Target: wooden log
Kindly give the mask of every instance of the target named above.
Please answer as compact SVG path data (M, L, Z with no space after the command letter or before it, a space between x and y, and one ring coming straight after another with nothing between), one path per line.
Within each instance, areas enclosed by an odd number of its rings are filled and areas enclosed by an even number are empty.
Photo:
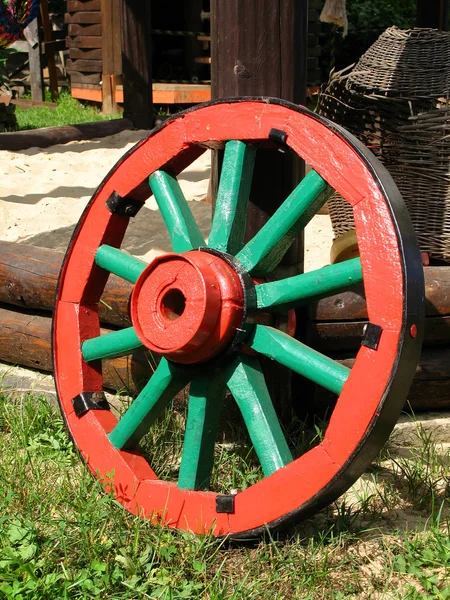
M102 76L100 72L96 73L83 73L75 71L68 72L69 73L72 84L76 84L77 86L81 86L95 85L98 87L100 84Z
M316 349L325 353L338 351L342 352L356 350L360 347L363 336L363 330L368 321L333 321L331 322L310 322L307 327L307 343ZM426 317L425 322L424 345L427 347L432 346L450 344L450 316L441 316L437 317Z
M407 411L411 407L414 411L425 410L441 410L450 408L450 348L429 348L423 350L410 391L405 409ZM315 405L318 412L329 410L334 404L337 397L323 388L317 387L315 391ZM341 363L351 368L354 363L354 357L342 358L342 354L333 357ZM364 390L361 390L361 401L364 401Z
M102 48L102 36L78 36L73 38L69 37L66 38L66 44L67 48Z
M67 11L70 13L75 13L79 11L83 12L86 11L100 11L100 0L79 1L77 0L67 0Z
M94 24L102 22L102 17L101 12L91 11L84 12L80 11L73 14L65 13L64 20L66 24Z
M102 60L80 59L74 60L68 58L66 65L68 71L91 72L98 73L102 72Z
M134 128L132 122L128 119L116 119L112 120L82 124L74 126L52 127L8 133L4 133L0 138L0 150L16 151L32 147L38 147L42 148L77 140L85 140L104 137L118 133L125 130Z
M102 60L102 49L91 49L73 48L69 48L69 57L74 60L77 59L90 60L88 59L98 60Z
M52 320L50 314L46 313L35 314L19 309L13 310L5 306L0 306L0 361L35 369L46 372L52 372L53 368L52 362L51 343ZM154 363L145 351L137 350L132 355L103 362L103 379L105 388L114 391L126 391L132 395L137 394L148 380L152 373ZM102 329L101 333L107 333L112 330Z
M71 36L98 36L102 35L102 27L101 23L95 24L74 24L68 24L68 34Z
M49 249L10 242L0 241L0 303L17 306L27 310L53 311L56 289L60 270L64 257L64 253ZM99 313L101 322L121 327L126 327L130 325L128 306L129 297L133 286L129 282L110 274L99 308Z
M353 287L352 291L346 292L320 300L318 303L311 305L309 313L311 319L319 321L338 321L367 319L367 313L363 285ZM450 267L442 266L424 267L426 302L426 314L430 316L444 315L450 315Z

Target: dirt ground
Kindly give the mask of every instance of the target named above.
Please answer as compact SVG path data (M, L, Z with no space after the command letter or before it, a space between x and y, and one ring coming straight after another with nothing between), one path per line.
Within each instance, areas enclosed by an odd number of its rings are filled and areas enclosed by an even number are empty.
M0 151L0 240L12 241L65 251L73 230L85 206L98 185L122 155L147 134L143 131L125 131L116 135L101 139L57 145L45 149L33 148L17 152ZM148 260L156 254L170 250L169 238L155 202L151 199L129 227L124 243L123 248L135 255ZM180 184L203 234L208 235L211 218L211 207L204 202L208 185L210 169L210 152L203 155L179 176ZM306 271L328 264L332 235L330 221L328 215L317 215L308 226L306 232Z

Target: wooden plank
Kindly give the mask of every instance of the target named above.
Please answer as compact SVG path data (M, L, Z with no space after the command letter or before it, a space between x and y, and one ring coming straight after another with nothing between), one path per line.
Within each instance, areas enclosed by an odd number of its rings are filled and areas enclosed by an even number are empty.
M337 321L367 319L367 313L364 292L362 286L355 286L351 292L346 292L320 300L317 304L311 305L310 312L310 318L314 320L323 321ZM437 315L450 315L450 267L442 266L433 266L429 267L424 267L425 287L426 297L426 314L430 316Z
M68 71L71 79L71 83L78 84L95 84L99 85L101 80L101 73L96 73L88 74L75 71Z
M86 1L72 0L67 0L67 11L70 13L74 13L80 11L82 12L87 11L100 11L100 0L90 0Z
M211 98L211 91L208 85L205 90L188 90L184 91L164 90L154 90L153 95L153 102L160 104L195 104L209 101Z
M91 49L73 48L69 48L69 57L74 60L76 59L91 60L102 60L102 49Z
M68 34L71 36L77 36L79 35L84 36L88 36L92 35L94 36L98 36L102 35L102 26L99 22L99 24L82 25L83 24L68 24Z
M86 85L82 87L77 87L71 86L71 94L73 98L83 100L87 100L100 103L102 102L102 91L100 85Z
M77 60L68 59L66 65L67 71L89 72L100 73L102 72L102 60L93 60L75 59Z
M64 20L66 24L87 24L102 23L102 17L101 12L90 11L88 12L84 12L80 11L73 14L65 13Z
M41 101L37 101L30 99L22 99L16 98L11 100L11 103L22 108L29 108L37 106L44 107L52 109L56 109L59 105L56 103Z
M155 89L158 84L154 84L153 99L155 103L162 104L189 104L205 102L211 100L211 91L209 86L204 86L205 89L189 91L172 91L169 89ZM92 83L95 77L94 75L86 75L82 73L71 72L71 78L72 86L71 91L72 97L79 99L92 101L102 103L102 93L98 83ZM115 97L118 104L124 103L122 86L116 84L115 89Z
M67 48L102 48L102 36L79 36L72 38L68 36L66 39L66 44Z
M139 0L122 0L122 49L124 104L124 116L132 120L136 128L150 129L153 125L152 76L151 45L152 41L151 28L151 6L149 2L143 3Z
M35 18L24 31L25 38L27 39L28 45L31 91L31 96L33 101L40 102L44 101L44 86L42 64L42 60L40 48L38 21Z

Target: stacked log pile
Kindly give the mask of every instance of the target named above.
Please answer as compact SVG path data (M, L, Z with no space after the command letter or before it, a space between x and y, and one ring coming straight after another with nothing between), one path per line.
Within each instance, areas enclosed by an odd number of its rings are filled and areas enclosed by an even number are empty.
M414 410L423 410L433 408L450 408L450 267L424 267L426 302L426 315L424 343L420 361L409 396L409 401ZM351 367L362 340L365 326L368 322L363 287L360 285L347 292L321 300L310 308L310 320L308 326L308 342L318 350ZM334 401L329 393L321 389L316 389L316 400L318 404L329 405Z
M57 284L64 253L48 249L7 242L0 242L0 361L49 372L53 369L51 351L52 314ZM105 387L115 391L123 390L131 394L137 394L150 377L155 362L145 351L137 351L129 356L103 362L103 374ZM99 310L103 333L122 327L129 326L128 303L132 285L117 277L111 275L105 290Z
M70 75L71 83L76 87L85 87L93 89L100 89L100 84L102 77L102 25L101 4L100 0L67 0L67 12L65 16L65 22L68 26L68 36L66 40L66 46L69 50L69 59L66 65L67 70Z
M0 242L0 361L52 372L51 343L51 319L59 273L64 256L63 252L8 242ZM450 267L425 267L426 301L426 322L424 348L409 397L413 410L449 408L450 401ZM360 346L367 317L363 288L356 286L353 290L323 299L310 307L306 341L318 350L351 367ZM103 367L105 387L114 390L125 390L133 394L139 391L151 375L155 363L153 357L140 350L126 357L105 361ZM128 304L133 285L111 274L99 307L99 314L104 333L119 328L130 326ZM316 388L316 406L331 406L336 399L322 388Z

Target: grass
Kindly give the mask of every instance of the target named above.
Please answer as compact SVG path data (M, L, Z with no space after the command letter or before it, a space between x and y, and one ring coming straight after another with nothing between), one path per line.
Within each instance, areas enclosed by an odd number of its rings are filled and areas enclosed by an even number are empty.
M111 497L105 494L83 465L67 435L61 418L44 398L10 396L0 393L0 599L57 599L61 598L156 599L201 598L212 599L302 599L394 598L414 600L429 598L450 599L450 558L449 513L450 459L448 452L439 452L431 438L422 431L422 446L403 455L393 454L387 449L352 489L334 505L279 539L270 538L250 545L235 545L206 536L199 537L154 526L129 514ZM160 450L163 464L171 455L167 448L169 433L179 443L180 422L164 418L150 434ZM236 464L242 476L254 477L254 464L243 454ZM219 474L232 466L227 452L218 452Z
M19 130L26 130L44 127L56 126L75 125L83 123L107 120L120 117L120 115L105 115L96 107L82 104L77 100L71 97L70 92L62 92L58 100L56 108L50 108L43 106L24 109L19 107L16 108L16 114Z

